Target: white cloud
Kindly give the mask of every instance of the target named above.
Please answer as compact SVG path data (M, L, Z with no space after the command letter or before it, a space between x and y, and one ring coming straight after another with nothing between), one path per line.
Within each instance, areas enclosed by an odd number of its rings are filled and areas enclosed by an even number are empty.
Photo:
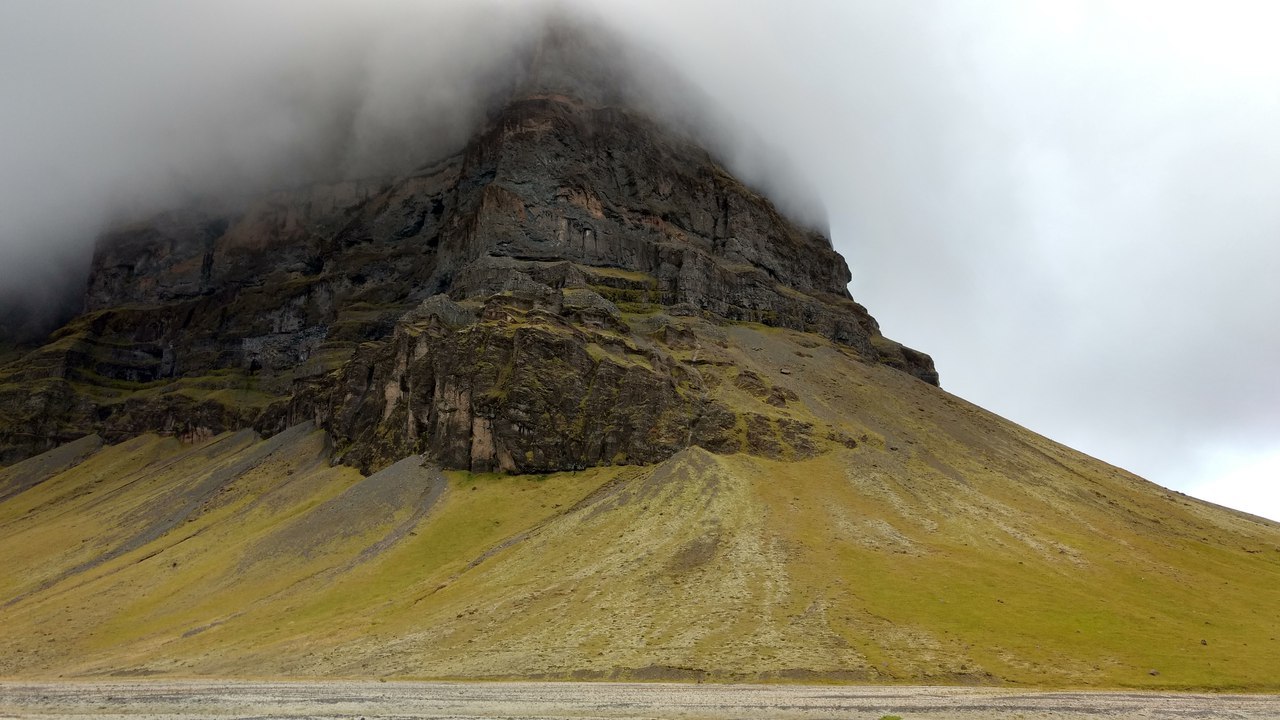
M1238 509L1280 522L1280 447L1251 457L1242 457L1232 454L1225 457L1220 456L1210 463L1217 473L1188 487L1185 491L1190 495L1222 505Z
M591 11L666 59L723 108L722 145L747 169L769 178L751 138L765 138L785 155L827 206L834 243L851 263L854 296L879 318L886 334L934 355L946 388L1048 436L1171 487L1255 487L1231 501L1252 504L1269 492L1263 475L1234 476L1204 457L1215 447L1251 457L1280 435L1280 331L1273 319L1280 302L1280 140L1280 44L1274 40L1280 5L1270 0L1054 0L916 0L911 2L738 0L560 0ZM38 260L86 253L97 223L122 203L160 203L185 184L231 183L322 156L342 137L359 152L439 140L476 109L461 79L526 27L532 3L490 0L210 2L13 0L0 4L0 289L18 282L45 290L70 281L42 272Z

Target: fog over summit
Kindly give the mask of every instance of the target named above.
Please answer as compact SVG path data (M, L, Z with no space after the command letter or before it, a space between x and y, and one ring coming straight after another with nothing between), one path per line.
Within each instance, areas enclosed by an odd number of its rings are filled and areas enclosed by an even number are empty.
M696 112L657 92L653 111L686 124L738 173L798 216L824 206L835 245L851 262L854 296L874 310L887 332L935 355L947 389L1053 437L1167 485L1188 489L1277 453L1280 343L1271 318L1280 301L1278 285L1280 153L1272 131L1280 122L1280 61L1266 31L1277 13L1268 3L1058 3L1038 9L1019 3L658 3L374 2L95 3L56 1L7 3L0 16L0 292L26 297L29 311L56 316L71 311L99 229L203 196L248 193L334 174L386 172L458 146L483 116L492 93L553 10L598 23L679 74L701 99ZM1276 486L1255 476L1235 504L1276 516L1260 498Z
M309 3L205 4L183 8L139 1L111 8L72 3L22 6L10 24L12 65L28 71L8 78L4 141L3 210L0 235L12 261L0 270L0 293L38 296L41 305L84 272L94 237L102 228L194 201L233 199L276 188L333 179L401 174L459 149L491 111L523 83L555 85L583 65L593 67L592 85L617 92L593 99L636 106L693 135L809 224L824 225L820 199L765 139L724 112L615 18L568 4L488 1L480 2L385 2L357 7L330 3L318 12ZM578 45L558 53L554 61L572 68L550 66L537 45L558 36Z

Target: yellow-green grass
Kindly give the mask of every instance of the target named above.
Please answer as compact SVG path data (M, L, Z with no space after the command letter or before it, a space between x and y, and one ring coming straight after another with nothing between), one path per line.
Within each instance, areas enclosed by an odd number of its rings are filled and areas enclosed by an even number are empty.
M846 351L788 331L705 327L683 318L698 335L709 394L737 411L810 423L819 446L816 457L787 460L689 449L654 467L613 467L535 477L447 473L434 505L410 493L365 506L354 501L366 480L349 468L331 466L324 434L301 427L268 442L244 432L193 446L149 435L112 447L0 504L0 674L24 677L154 673L188 676L311 676L445 678L521 677L980 683L1057 687L1124 687L1280 691L1280 526L1192 500L1070 450L891 369L859 362ZM736 386L732 380L745 369L801 398L776 408ZM145 536L199 490L201 502L156 537ZM830 431L856 440L856 447L823 440Z
M642 272L604 266L598 266L578 265L577 267L582 270L589 276L599 276L624 280L631 282L637 285L656 286L658 281L654 276Z

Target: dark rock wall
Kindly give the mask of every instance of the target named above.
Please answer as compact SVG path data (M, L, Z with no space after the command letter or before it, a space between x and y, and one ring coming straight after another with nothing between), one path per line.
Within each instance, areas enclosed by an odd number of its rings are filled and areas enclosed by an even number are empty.
M336 436L349 461L372 470L413 451L430 451L451 467L534 473L611 462L653 462L693 443L725 451L743 449L724 431L734 414L709 402L680 363L625 343L631 332L624 313L694 314L719 322L753 322L815 333L936 385L931 359L882 337L873 318L847 295L848 268L825 237L786 221L769 202L731 177L698 146L629 110L588 105L567 96L541 93L513 102L461 153L407 177L346 182L275 193L237 208L187 208L108 233L99 242L85 296L86 312L56 333L49 344L0 368L0 461L10 462L96 430L108 441L144 431L211 432L252 425L269 433L301 415L314 416Z

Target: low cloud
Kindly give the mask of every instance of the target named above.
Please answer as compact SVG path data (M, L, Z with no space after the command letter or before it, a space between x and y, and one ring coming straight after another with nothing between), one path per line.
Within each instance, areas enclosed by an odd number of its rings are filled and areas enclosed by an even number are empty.
M407 165L462 144L548 11L567 12L606 28L657 111L705 141L735 170L798 218L828 227L854 271L853 294L878 317L887 334L934 354L945 387L1043 433L1172 486L1185 487L1221 471L1218 450L1259 457L1275 450L1280 432L1280 336L1269 317L1280 304L1280 206L1272 200L1279 183L1280 57L1270 36L1280 14L1270 2L989 2L677 1L445 2L304 0L210 2L19 0L0 6L0 292L48 309L76 293L95 235L101 225L210 193L244 193L331 174L373 173Z

